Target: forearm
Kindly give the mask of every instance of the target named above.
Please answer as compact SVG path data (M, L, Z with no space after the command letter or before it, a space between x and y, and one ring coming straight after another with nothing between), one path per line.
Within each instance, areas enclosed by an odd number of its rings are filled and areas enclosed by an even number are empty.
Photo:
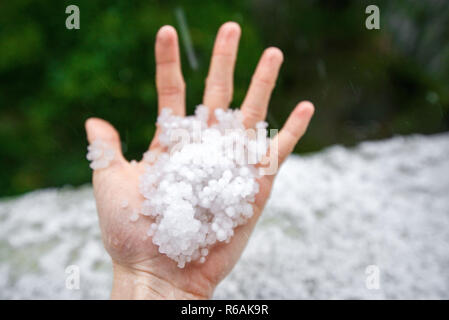
M198 296L181 290L175 287L168 282L161 279L149 273L126 268L114 263L113 266L113 285L111 293L111 299L124 299L147 300L170 299L189 299L193 300L198 299L206 299L207 297Z

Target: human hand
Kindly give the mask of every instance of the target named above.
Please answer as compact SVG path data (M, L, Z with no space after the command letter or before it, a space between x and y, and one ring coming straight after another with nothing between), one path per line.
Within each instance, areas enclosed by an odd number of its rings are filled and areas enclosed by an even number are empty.
M254 213L247 223L236 228L234 235L229 243L217 243L212 247L205 263L193 262L189 263L182 269L177 267L176 262L158 252L158 247L153 244L151 238L145 236L152 221L147 217L140 218L138 222L130 222L130 214L139 209L144 197L139 193L139 176L144 173L145 166L144 162L130 163L122 156L120 139L116 130L106 121L96 118L91 118L86 121L87 136L90 143L96 140L103 140L115 151L115 157L107 168L93 171L93 184L103 241L106 249L112 258L114 270L114 280L111 298L170 299L183 299L210 298L216 286L231 270L238 260L261 213L269 196L275 175L264 175L258 180L260 188L254 204ZM240 33L240 26L233 22L227 22L221 27L216 38L209 73L207 78L203 102L210 110L210 115L217 108L227 109L232 99L233 85L233 75ZM156 57L156 79L159 112L163 107L169 107L175 115L185 116L185 85L181 71L177 34L173 27L163 26L157 34L155 51ZM254 127L256 123L265 119L269 101L283 58L282 52L276 48L268 48L264 52L259 62L247 93L241 107L245 126L249 128ZM278 150L269 150L276 153L279 165L289 155L298 141L305 132L314 111L313 105L306 101L298 104L289 117L283 128L274 139ZM153 151L159 151L158 130L149 147ZM121 208L121 202L126 199L128 203L127 208Z

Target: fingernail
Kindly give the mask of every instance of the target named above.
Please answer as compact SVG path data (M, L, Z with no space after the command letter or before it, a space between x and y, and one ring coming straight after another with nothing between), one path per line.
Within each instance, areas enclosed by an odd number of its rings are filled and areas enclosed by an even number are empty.
M168 26L164 26L158 31L157 38L162 44L167 45L171 43L173 32L174 31L173 27L166 25Z

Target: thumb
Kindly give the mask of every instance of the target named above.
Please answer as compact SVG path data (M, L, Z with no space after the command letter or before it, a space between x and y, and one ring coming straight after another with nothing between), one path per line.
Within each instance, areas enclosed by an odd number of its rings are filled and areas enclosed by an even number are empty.
M85 123L85 127L89 144L92 144L94 141L99 140L106 144L110 148L114 151L114 158L109 165L117 164L126 161L123 156L121 148L121 144L119 135L116 129L108 122L102 119L96 118L89 118Z

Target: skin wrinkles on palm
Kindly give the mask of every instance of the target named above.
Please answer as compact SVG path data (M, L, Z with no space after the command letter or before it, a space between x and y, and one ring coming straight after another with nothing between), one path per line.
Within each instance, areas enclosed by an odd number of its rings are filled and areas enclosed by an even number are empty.
M113 260L114 274L130 274L145 280L144 285L162 298L167 298L167 288L173 291L172 298L184 297L191 298L210 298L217 284L229 273L239 258L260 215L270 194L274 176L264 176L259 179L260 191L256 198L253 217L244 225L237 227L234 235L229 243L216 243L210 250L205 263L193 262L189 263L182 269L178 268L175 261L158 252L158 248L145 234L153 220L142 216L135 222L129 221L134 209L138 210L144 198L139 191L139 176L146 170L143 161L132 164L122 156L119 134L108 122L97 118L91 118L86 121L86 129L89 142L99 139L103 140L115 150L115 157L108 168L93 171L93 185L104 245ZM216 38L208 75L206 81L203 103L210 109L210 115L217 108L228 108L232 100L234 66L237 56L238 45L241 32L239 25L229 21L220 27ZM181 71L180 57L177 34L172 26L164 26L157 32L155 49L156 61L156 83L158 95L158 110L168 106L175 115L185 116L185 85ZM272 47L264 51L254 74L246 96L241 106L245 127L252 128L257 122L265 119L269 101L283 58L282 51ZM304 134L315 109L310 102L305 101L298 104L293 110L283 128L273 140L277 141L278 149L272 151L277 154L279 165L289 155L300 138ZM161 151L157 138L158 129L148 149L155 151ZM121 208L120 203L125 199L130 204L125 208Z

